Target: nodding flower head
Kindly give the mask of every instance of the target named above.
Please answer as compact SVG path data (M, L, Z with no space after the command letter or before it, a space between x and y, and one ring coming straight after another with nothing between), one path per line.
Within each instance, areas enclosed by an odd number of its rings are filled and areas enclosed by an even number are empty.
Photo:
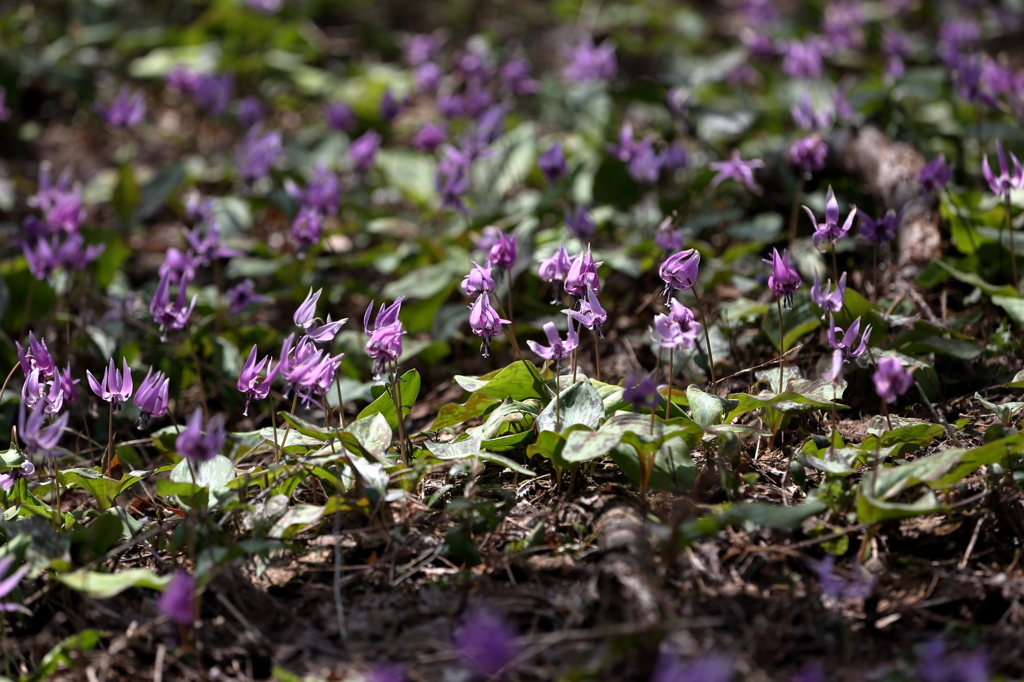
M944 187L952 177L953 165L947 164L943 153L922 167L918 174L918 180L925 192L936 192Z
M996 139L996 146L999 163L999 174L994 174L990 167L987 154L983 158L983 175L993 193L1001 197L1008 197L1012 190L1021 188L1024 184L1024 170L1016 156L1012 153L1009 154L1013 164L1012 173L1008 168L1006 157L1000 141Z
M898 213L890 208L883 217L877 220L873 220L863 214L859 214L861 222L861 236L873 243L885 243L891 241L895 238L897 229L902 222L905 206Z
M622 399L636 408L644 407L653 408L657 405L659 401L657 387L656 383L652 377L648 376L639 376L631 374L626 378Z
M579 344L579 338L570 319L568 326L568 331L565 341L562 340L554 323L549 321L543 325L543 330L547 338L549 345L543 346L532 340L528 340L527 343L531 350L543 359L560 363L561 359L568 357Z
M670 297L673 290L691 290L697 280L700 258L699 252L695 249L688 249L679 252L666 259L659 269L659 275L666 284L663 294Z
M208 421L205 433L202 428L203 415L201 408L197 408L189 418L185 428L181 431L176 440L176 448L178 453L190 462L204 462L212 459L221 452L226 441L226 436L224 416L220 414L214 416Z
M38 369L43 379L49 379L53 377L56 371L55 362L46 345L45 338L38 339L30 332L27 352L17 341L15 343L21 367L26 376L34 369Z
M812 134L794 143L790 149L790 156L793 163L801 168L805 176L824 169L828 151L828 147L818 134Z
M694 320L692 312L674 300L670 315L660 314L655 316L651 336L652 340L661 347L671 349L677 348L688 349L693 347L702 329L702 325Z
M836 326L831 312L829 318L829 325L826 332L829 345L834 350L841 350L846 358L855 358L863 354L867 348L872 328L869 324L861 332L861 317L854 320L843 335L841 339L837 338L837 332L843 332L841 328Z
M145 113L146 107L142 91L131 92L128 85L122 85L115 98L108 108L98 107L98 111L105 121L112 126L123 128L134 127L140 123Z
M105 401L112 404L115 412L119 409L119 404L128 400L133 392L133 383L131 373L127 360L123 358L123 373L117 370L112 358L104 372L102 381L98 381L87 369L87 378L90 386L95 394Z
M373 311L374 301L371 302L364 314L364 332L368 337L379 328L391 325L398 321L401 305L406 296L400 296L388 307L383 302L372 324L369 322Z
M873 380L877 395L888 403L893 403L913 385L914 381L912 374L903 368L902 362L898 359L893 357L884 357L877 362L877 369L873 376Z
M487 259L490 264L503 272L512 270L516 262L518 254L516 240L515 236L503 233L490 248Z
M134 396L134 403L140 410L140 416L137 423L138 428L144 428L150 418L160 417L166 410L169 402L169 379L162 371L158 371L154 374L151 366Z
M477 297L483 294L489 294L495 292L495 283L490 273L491 269L490 265L483 267L472 260L473 267L470 272L466 275L461 284L461 289L468 296L473 297Z
M566 174L567 170L566 163L561 142L557 142L551 147L538 157L538 166L543 174L549 182L555 182Z
M30 455L47 456L54 456L57 452L57 445L69 419L67 411L48 426L44 426L46 418L45 413L46 401L39 401L26 418L24 401L19 405L18 427L17 432L26 452Z
M810 297L815 304L822 309L822 320L826 313L838 313L843 309L847 275L844 271L835 289L832 289L832 284L830 279L825 285L821 284L818 272L816 270L814 283L810 291Z
M194 582L191 575L184 571L179 569L175 573L173 578L166 588L158 601L158 607L160 612L173 622L183 625L190 624L194 620L193 601Z
M509 324L509 320L502 319L491 305L488 293L482 292L477 297L470 309L469 319L472 332L482 338L481 352L483 357L489 357L489 343L492 338L502 333L502 324Z
M796 270L790 263L787 249L780 255L777 249L773 248L773 255L771 260L762 261L772 266L772 273L769 277L768 282L769 287L776 296L783 299L784 306L788 309L792 307L792 295L799 287L802 281Z
M742 182L750 191L755 188L753 170L764 166L764 161L757 159L746 161L742 159L738 150L733 150L731 158L727 161L715 162L708 165L718 172L712 181L711 186L716 187L727 179L733 179Z
M318 300L322 293L322 288L314 292L311 287L306 297L293 316L293 322L299 327L306 330L315 324L315 311Z
M403 329L400 321L396 321L391 324L375 328L365 346L367 354L373 361L373 376L375 380L380 379L389 363L397 363L403 350L402 337L406 333Z
M581 297L578 301L579 310L561 310L589 330L596 330L603 339L603 328L607 321L607 312L601 305L593 289L588 285L585 298Z
M154 321L160 325L162 340L166 340L166 333L168 329L182 329L186 325L197 300L197 296L193 296L191 303L186 308L187 286L188 280L183 274L178 285L179 289L176 302L172 303L169 296L169 289L171 272L167 271L160 278L149 309Z
M246 404L242 415L246 416L251 401L266 398L269 394L270 388L280 369L282 363L278 363L271 370L270 366L271 361L269 356L265 356L257 362L257 347L254 345L243 367L237 382L237 389L246 394ZM261 374L265 368L269 370L264 378Z
M573 260L564 281L564 290L576 297L582 297L585 293L588 286L596 293L600 293L601 287L597 271L602 263L594 261L589 245L587 251L579 254Z
M564 245L560 244L558 250L550 258L542 260L539 267L539 275L541 280L552 283L552 305L557 304L560 296L561 283L566 279L571 268L572 264L567 251Z

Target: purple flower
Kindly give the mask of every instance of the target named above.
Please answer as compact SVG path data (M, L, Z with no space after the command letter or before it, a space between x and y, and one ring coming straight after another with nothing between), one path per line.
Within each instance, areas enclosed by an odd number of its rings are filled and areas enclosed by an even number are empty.
M234 79L231 74L199 75L193 91L197 106L213 115L220 115L226 112L232 97Z
M876 580L867 574L859 565L855 566L856 577L851 580L847 580L835 574L834 569L836 557L830 554L819 560L809 558L805 560L818 579L823 593L827 596L838 599L864 599L869 596Z
M809 35L802 41L789 41L784 44L780 51L783 55L782 69L786 75L796 78L818 79L822 74L823 44L819 36Z
M842 332L842 328L836 326L831 312L829 318L829 324L826 333L830 347L835 350L841 350L846 358L857 358L866 351L872 327L868 324L861 333L861 317L856 318L843 335L842 339L837 339L837 332Z
M831 364L828 370L822 376L823 380L830 383L835 386L841 385L843 381L844 365L844 354L842 350L837 349L832 352Z
M542 260L539 267L539 276L542 281L553 283L553 296L552 305L558 304L560 286L567 276L572 264L564 245L560 244L558 250L550 258Z
M471 261L474 266L462 281L461 286L462 291L469 297L476 297L482 294L487 294L495 292L495 283L490 274L492 267L482 267L474 261Z
M939 53L947 64L953 61L967 48L975 44L981 38L981 29L978 23L972 19L962 18L946 20L940 27L939 34Z
M823 22L823 32L825 38L833 49L842 50L860 50L864 45L864 35L861 27L864 22L862 7L858 1L849 1L843 2L831 2L825 6Z
M683 240L682 231L673 227L673 217L669 216L659 225L656 231L654 239L656 246L667 253L674 253L683 250Z
M302 254L320 242L323 232L323 217L317 209L309 206L300 209L290 228L291 237L295 241L298 252Z
M478 251L488 254L491 248L496 244L503 234L500 228L492 225L488 225L483 228L480 236L475 243L475 247Z
M772 273L769 277L768 282L769 287L776 296L782 298L785 308L792 308L792 295L799 287L802 281L796 270L790 263L788 255L788 250L784 250L781 255L774 247L771 261L764 258L763 262L772 266Z
M280 369L281 363L278 363L272 370L270 366L271 361L269 356L265 356L257 362L257 348L254 344L244 364L236 385L239 391L246 394L246 403L242 414L246 417L251 400L264 400L269 394L270 388ZM261 375L265 367L268 371L265 377Z
M255 282L251 279L247 279L226 292L228 303L229 312L233 315L237 316L246 308L252 305L271 301L270 297L257 293Z
M441 80L443 74L441 68L436 64L432 62L427 62L416 67L414 78L416 85L416 90L418 93L428 95L436 92Z
M683 144L677 142L671 144L662 152L658 156L658 162L661 168L670 174L687 167L688 163L688 158L686 148Z
M366 174L372 166L381 142L381 136L373 130L369 130L350 144L348 151L348 155L358 173L362 175Z
M675 656L664 654L659 655L652 682L730 682L734 675L732 662L727 656L716 654L707 654L686 664L682 664Z
M557 142L545 152L538 157L538 166L549 182L555 182L567 173L566 163L561 142Z
M263 133L260 126L256 125L251 128L237 150L236 155L236 161L241 177L246 180L256 180L267 176L273 164L283 153L282 137L280 131L271 131Z
M847 275L844 271L833 291L831 280L827 280L826 285L822 286L818 272L816 270L815 275L814 283L810 291L811 300L822 309L822 316L823 320L826 313L838 313L843 309Z
M654 380L649 376L639 376L631 374L626 377L624 390L621 398L635 408L640 408L644 407L652 409L658 404L659 400L657 386Z
M980 54L976 55L958 55L951 64L954 86L958 94L969 102L979 102L994 108L998 106L995 93L990 90L990 81L985 78L986 66L989 62L987 55Z
M98 107L99 113L109 125L124 128L134 127L140 123L145 113L146 108L142 90L132 93L127 85L122 85L113 102L106 108Z
M158 371L154 374L151 366L135 394L134 401L141 413L137 423L137 428L143 429L150 418L160 417L167 410L169 399L169 379L162 371Z
M214 220L208 224L205 234L201 235L199 225L185 232L185 238L195 254L195 265L208 265L216 260L238 257L242 252L227 247L221 238L219 223Z
M588 286L586 292L586 298L581 297L578 302L579 310L575 310L565 309L561 311L576 321L589 330L597 330L599 335L603 338L603 327L607 320L607 312L601 305L593 289Z
M659 275L666 284L662 294L670 298L673 290L685 291L692 289L697 280L700 260L700 253L695 249L690 249L673 254L664 261L659 270Z
M778 19L778 11L771 0L744 0L740 5L740 10L748 23L755 27L763 29L767 25L774 24Z
M993 194L1006 198L1012 190L1024 187L1024 172L1017 157L1011 152L1010 157L1013 163L1013 173L1009 171L1005 154L1000 141L996 139L996 146L999 163L999 175L994 174L990 167L987 154L983 157L983 175Z
M900 360L893 357L885 357L878 361L876 371L873 378L877 395L889 403L895 402L898 397L902 395L913 385L914 381L912 374L904 369Z
M364 682L405 682L407 678L404 669L398 666L386 665L376 665L365 678Z
M224 446L226 439L224 416L220 414L214 416L208 421L205 433L202 428L203 415L201 408L197 408L187 421L186 426L178 435L176 441L176 448L178 453L187 460L194 463L209 461L219 454Z
M64 395L64 401L67 403L73 403L77 401L78 395L75 385L81 381L77 379L72 379L71 374L70 363L66 368L60 371L58 375L58 380L60 384L60 388Z
M734 149L730 160L710 163L710 167L718 172L710 184L715 188L725 180L730 178L742 182L750 190L754 189L753 169L763 167L765 163L757 158L747 161L742 160L739 151Z
M497 268L503 273L512 269L516 262L518 254L516 240L515 236L503 233L489 250L487 260L489 264Z
M162 340L166 340L166 333L168 329L183 329L188 321L197 299L197 295L193 296L190 304L186 308L187 286L188 280L183 276L178 285L178 295L176 301L172 303L169 296L170 274L169 272L161 276L149 308L152 318L160 327Z
M611 80L617 74L618 70L614 44L610 40L595 46L592 39L588 38L566 52L569 63L564 69L562 73L563 80L568 83L583 82L606 81Z
M245 4L254 11L263 14L276 14L281 8L284 0L245 0Z
M16 341L15 343L20 364L23 371L26 376L34 370L38 370L45 379L53 378L56 372L56 364L46 345L45 338L37 339L30 331L27 351Z
M828 150L827 145L818 134L812 134L794 143L790 149L790 156L793 163L801 168L805 175L824 169Z
M412 143L415 148L421 151L429 153L433 152L445 141L447 128L445 124L437 124L428 122L419 130L413 138Z
M23 444L25 452L32 456L43 456L48 457L56 455L57 445L63 433L69 419L67 411L48 426L44 426L46 420L45 413L46 401L39 401L31 411L26 422L25 407L24 401L19 404L19 411L17 429L18 436Z
M663 348L679 348L688 349L693 347L702 329L702 325L694 320L693 313L676 301L674 301L669 315L661 314L655 316L651 337L656 344Z
M471 168L472 160L469 155L462 152L451 145L446 145L443 150L441 158L438 163L435 175L435 185L441 197L441 208L448 207L464 213L466 209L460 198L469 191L471 184Z
M183 252L174 247L170 247L166 252L164 261L159 269L159 276L168 276L171 283L177 284L183 281L190 281L195 278L196 269L199 265L199 259L193 251Z
M193 604L193 596L194 584L192 576L183 570L179 569L175 573L173 578L167 586L158 601L158 608L160 612L173 622L182 625L186 625L192 623L194 619Z
M473 50L469 50L458 55L455 61L455 67L457 72L464 80L469 81L479 82L489 79L493 72L493 67L489 64L485 54L479 51Z
M350 130L356 123L356 118L349 106L339 100L328 104L325 109L325 119L329 127L338 130Z
M945 160L944 154L941 154L922 167L918 174L918 180L922 186L925 192L936 192L943 188L951 178L953 170L953 164L947 164Z
M108 367L104 371L102 382L98 381L87 369L87 376L88 382L93 392L103 400L113 405L115 412L119 409L119 404L126 401L131 397L133 390L131 371L125 358L123 358L123 373L116 369L113 359L110 359Z
M303 206L312 208L324 215L333 215L337 213L340 184L338 176L331 170L318 162L314 169L313 175L309 180L305 188L301 189L290 179L285 182L285 188L289 195L296 200Z
M402 337L405 333L399 321L389 325L380 327L373 332L365 346L367 354L373 361L373 376L376 381L380 378L389 363L396 363L400 357L403 349L402 342Z
M407 62L413 66L418 66L430 60L438 51L440 46L435 38L429 34L417 34L407 38L405 42L404 55Z
M200 76L182 64L178 64L165 76L165 84L171 89L186 94L194 92L198 86Z
M801 98L800 102L791 109L791 114L796 124L802 128L810 131L819 130L826 130L832 125L835 113L832 109L826 108L819 113L812 104L808 95L804 93Z
M921 682L988 682L990 678L988 667L988 659L984 651L978 651L951 656L947 656L945 643L940 636L935 636L924 645L919 653L918 674Z
M617 145L606 144L606 149L622 162L627 163L632 159L636 151L637 143L634 138L633 127L629 122L624 122L620 129Z
M6 598L18 585L23 576L30 570L30 564L26 562L13 573L8 576L8 573L14 560L14 556L9 554L0 560L0 576L4 576L0 582L0 599ZM0 601L0 611L26 611L24 606L4 601Z
M909 39L906 33L890 27L884 27L883 32L881 47L887 58L885 72L888 76L895 78L901 77L905 71L904 59L910 56L911 52Z
M894 209L889 209L884 216L876 221L863 214L859 214L861 225L861 236L873 243L882 243L891 241L895 238L896 232L903 218L905 206L900 209L898 215Z
M475 130L472 135L464 139L464 144L468 150L467 154L474 158L479 155L480 151L498 139L505 132L505 119L507 111L505 106L500 104L488 108L479 116Z
M857 213L857 207L853 206L843 225L839 225L839 207L831 186L829 186L826 198L825 223L818 224L812 210L804 204L803 208L812 221L816 228L812 239L816 248L820 248L820 243L824 241L829 244L834 244L846 237L852 225Z
M525 95L535 93L537 89L537 82L530 75L531 65L528 60L521 58L513 58L502 67L500 73L500 82L515 95Z
M404 103L395 99L389 88L384 91L380 105L380 114L383 121L389 124L393 122L400 113Z
M314 324L316 305L322 293L322 288L314 292L310 286L309 291L302 304L298 307L293 315L293 323L305 331Z
M265 118L265 111L263 105L259 99L255 97L247 97L239 100L236 105L236 115L240 123L244 128L249 129L255 125L262 122Z
M633 154L627 165L627 171L631 178L638 183L645 184L652 184L657 182L661 168L660 159L654 150L653 143L650 139L644 139L635 146Z
M19 479L26 479L34 475L36 469L32 462L27 460L18 467L12 468L0 473L0 489L8 493ZM3 602L0 602L0 609L3 609Z
M483 357L489 357L489 345L490 339L502 333L502 324L509 324L509 320L502 319L491 305L488 293L482 292L478 296L470 309L469 321L472 332L482 338L481 352Z
M602 263L594 261L589 245L586 251L577 255L573 260L564 281L564 290L580 299L585 293L588 287L593 289L595 293L600 293L601 287L597 272L599 267Z
M400 296L388 307L383 302L372 325L369 322L373 311L373 302L372 300L364 315L364 332L367 336L371 336L373 332L383 327L391 325L397 322L400 311L401 305L405 298L404 296Z
M554 361L558 364L560 360L569 356L579 343L579 338L570 319L568 326L567 339L563 342L554 323L549 321L542 326L548 341L549 346L543 346L532 340L528 340L527 344L533 352L545 360Z
M519 648L515 641L515 629L501 614L486 608L478 608L468 612L460 626L456 631L453 644L461 659L477 673L490 677L498 675L513 661L518 653Z
M564 214L566 225L572 235L582 241L586 241L590 239L596 231L596 226L590 216L587 207L577 204L570 209L565 209Z

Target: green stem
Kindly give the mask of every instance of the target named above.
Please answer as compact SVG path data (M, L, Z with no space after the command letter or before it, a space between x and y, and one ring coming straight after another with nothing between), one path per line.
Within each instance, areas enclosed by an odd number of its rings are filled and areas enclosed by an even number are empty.
M109 405L108 434L108 444L105 456L104 474L109 477L111 476L111 471L113 452L113 425L114 403L112 400Z
M1011 259L1013 281L1015 290L1019 293L1020 291L1016 261L1015 242L1013 231L1011 202L1009 192L1005 196L1006 220L1006 225L1009 236Z
M782 311L781 298L777 298L777 306L779 325L779 338L780 348L779 371L779 386L778 393L784 393L784 369L785 361L784 332Z
M596 376L596 380L600 382L601 380L600 356L599 349L599 338L596 325L592 331L594 339L594 353Z
M399 442L400 450L403 462L407 465L409 464L404 426L404 416L398 386L398 366L396 362L393 368L391 387L391 395L396 411L396 418L399 434Z
M280 447L278 460L279 462L280 455L286 446L288 437L291 427L291 422L286 420L286 426ZM297 404L298 396L296 391L293 395L293 399L289 414L290 414L294 417L295 412L297 408ZM275 427L275 438L276 436L276 425Z
M667 421L669 418L672 401L672 387L674 376L674 359L675 349L669 349L670 353L668 374L667 379L668 388L666 405L665 410L665 420Z
M717 382L715 374L713 355L710 342L709 329L704 314L702 305L695 286L692 290L693 292L703 328L708 356L708 366L712 384L712 392L717 395Z

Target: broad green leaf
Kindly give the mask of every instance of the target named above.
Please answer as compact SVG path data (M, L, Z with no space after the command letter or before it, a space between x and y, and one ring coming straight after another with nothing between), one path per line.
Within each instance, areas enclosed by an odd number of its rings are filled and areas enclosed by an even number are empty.
M1024 299L1018 297L998 296L992 296L991 299L994 304L1002 308L1018 328L1024 326Z
M1006 388L1024 388L1024 371L1019 371L1013 378L1011 382L1005 385Z
M565 445L562 454L562 459L571 464L597 459L606 455L619 443L621 435L613 433L580 429L572 431L567 435Z
M432 206L438 201L434 178L436 165L432 159L426 155L408 150L388 149L381 149L376 156L376 164L386 178L387 186L395 187L413 201Z
M802 410L801 406L809 406L819 408L829 408L833 407L833 402L818 400L822 392L814 390L814 385L800 384L812 389L811 395L805 395L792 390L779 394L763 391L757 396L742 393L730 394L729 398L736 401L736 405L730 410L725 418L726 423L732 422L738 417L751 411L765 407L773 406L778 410L784 412L794 412ZM849 409L844 405L834 404L837 409ZM831 384L826 383L822 388L827 388L830 393ZM837 389L836 395L841 397L842 391Z
M761 527L767 527L780 530L797 530L805 520L828 510L827 504L816 497L810 497L803 505L785 506L760 502L750 502L736 505L722 514L722 519L731 525L746 523Z
M456 376L455 380L464 388L472 392L478 392L499 400L504 400L510 397L516 400L523 400L529 398L547 399L551 392L541 381L539 377L539 370L527 361L512 363L487 380L477 377Z
M296 526L305 527L318 522L324 514L324 507L306 504L299 504L290 508L276 521L267 534L269 538L284 538L291 534L289 530Z
M477 436L486 441L494 438L512 433L519 434L531 428L540 410L539 402L535 400L519 401L508 398L492 410L483 424L467 429L466 433L472 436Z
M967 284L977 287L990 296L997 297L1019 298L1019 294L1015 291L1011 285L1004 285L998 286L990 284L974 273L967 273L958 270L938 258L933 262L956 279Z
M726 413L736 408L738 404L737 400L730 398L723 398L719 396L703 392L696 385L692 384L687 387L686 393L693 419L698 424L704 427L721 424Z
M421 382L420 376L417 370L413 369L404 373L398 383L399 388L398 393L402 408L403 422L414 404L419 393ZM398 430L398 419L394 401L388 390L359 412L358 418L361 419L380 412L385 418L389 426L394 430Z
M993 412L1003 424L1008 424L1010 419L1022 409L1024 409L1024 402L1010 402L1002 404L996 404L985 400L976 392L973 398Z
M391 444L393 436L393 431L382 414L378 413L367 417L357 419L346 427L345 432L355 437L365 452L376 458L382 458Z
M57 472L60 484L67 488L77 487L87 490L95 499L100 509L107 509L111 507L114 500L121 490L121 482L107 477L95 470L83 468L74 468Z
M886 521L925 515L942 511L946 508L939 503L934 493L930 490L913 503L899 503L880 500L866 493L862 490L857 498L856 502L858 522L871 524Z
M462 440L446 443L424 443L433 456L443 460L466 459L478 459L500 465L524 475L530 476L537 475L532 470L506 457L497 454L486 452L481 450L482 443L479 437L470 437Z
M228 488L228 484L235 478L234 466L231 460L222 455L218 455L206 462L197 462L192 464L196 477L193 481L193 472L189 468L187 460L182 460L170 471L170 478L171 482L194 484L206 488L211 491L223 490Z
M649 483L650 490L678 492L692 489L697 476L697 468L690 455L690 448L682 438L673 438L650 451L654 453L654 462ZM632 444L622 443L613 448L610 453L613 460L626 476L639 483L640 464L635 440Z
M439 430L455 426L473 418L480 416L500 401L492 396L477 392L473 394L464 404L449 403L441 407L431 429Z
M536 420L536 427L538 431L557 431L559 426L563 432L569 427L578 424L585 425L592 429L596 429L605 413L604 404L593 385L588 380L576 383L563 390L558 400L552 400L540 413ZM560 418L556 417L556 411L560 409Z
M103 599L115 596L127 589L134 587L141 587L162 591L171 580L172 575L158 576L149 568L133 568L119 571L115 573L105 573L90 571L77 571L69 573L58 573L54 576L63 584L91 598Z

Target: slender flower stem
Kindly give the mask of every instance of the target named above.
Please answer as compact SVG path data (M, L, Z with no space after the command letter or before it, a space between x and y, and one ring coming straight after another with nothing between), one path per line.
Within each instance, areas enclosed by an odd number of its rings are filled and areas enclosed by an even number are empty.
M836 244L834 242L832 245L831 252L835 281L838 285L839 279L839 274L837 262L836 248Z
M796 192L794 196L791 212L790 221L789 247L792 249L797 237L797 227L800 203L805 183L805 175L802 170L799 174Z
M273 438L275 449L275 465L279 462L282 451L282 448L278 445L277 434L278 429L276 417L276 408L273 396L271 396L271 412L273 432Z
M784 332L782 311L781 298L777 298L777 306L779 325L779 338L780 348L779 371L779 386L778 393L784 392L784 369L785 361Z
M104 475L110 477L112 472L111 472L113 452L113 441L114 443L113 427L114 402L111 401L109 405L108 434L108 446L105 454Z
M396 362L393 369L391 384L391 394L396 410L396 418L399 434L399 443L402 459L405 464L409 465L404 426L404 418L403 409L399 395L398 382L398 367Z
M556 401L556 432L561 433L561 415L560 398L561 388L559 380L560 376L560 361L556 359L556 393L555 397Z
M287 440L291 427L291 422L286 420L286 428L285 428L281 443L278 459L286 446ZM293 399L289 414L293 416L297 408L297 403L298 397L297 392L293 394ZM275 436L276 434L276 426L275 428Z
M346 427L344 411L344 403L342 397L340 382L340 379L336 373L335 378L335 385L338 398L339 408L340 429L344 430Z
M20 363L15 363L6 378L3 384L0 388L0 399L2 399L3 394L6 390L6 388L9 382L16 370L20 367ZM30 353L27 357L32 357Z
M709 331L704 314L702 305L695 286L692 290L693 292L703 328L708 356L708 366L712 384L712 392L717 395L717 383L714 366L714 361L710 341Z
M594 353L596 376L597 381L601 381L600 355L599 350L599 338L596 325L592 331L594 339Z
M1012 271L1013 281L1015 290L1019 293L1020 291L1019 283L1016 260L1015 243L1012 220L1012 210L1010 196L1007 192L1004 197L1006 212L1006 225L1008 233L1010 246Z
M674 361L675 349L669 349L670 356L669 359L669 366L667 378L668 391L667 392L667 398L665 410L665 420L667 421L669 418L672 401L672 388L674 376Z

